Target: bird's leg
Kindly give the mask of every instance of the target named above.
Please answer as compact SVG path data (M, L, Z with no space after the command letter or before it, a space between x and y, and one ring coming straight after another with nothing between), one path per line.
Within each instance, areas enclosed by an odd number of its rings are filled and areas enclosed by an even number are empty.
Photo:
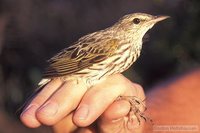
M87 83L85 79L84 78L72 77L60 77L60 79L63 83L67 82L71 82L71 83L76 85L81 84L85 86L83 87L90 88L91 86L91 85Z
M145 105L144 104L144 100L142 100L135 96L121 96L116 99L118 100L125 100L129 102L130 104L130 110L127 116L128 118L126 125L128 129L136 128L137 127L141 125L141 119L143 119L145 121L150 121L152 124L152 120L149 118L145 116L143 112L147 109Z
M100 83L106 79L107 78L103 77L99 79L94 79L88 78L86 81L86 83L89 88L99 83Z

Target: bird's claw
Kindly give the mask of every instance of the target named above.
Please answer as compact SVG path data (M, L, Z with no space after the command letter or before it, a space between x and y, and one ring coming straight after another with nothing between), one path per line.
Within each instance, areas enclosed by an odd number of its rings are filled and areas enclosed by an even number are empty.
M126 123L126 127L129 129L131 129L139 127L141 124L141 119L142 119L146 122L148 122L153 123L152 119L149 118L144 115L146 114L142 113L147 110L147 108L144 103L144 100L142 100L135 96L121 96L116 99L118 100L125 100L129 102L130 104L130 110L127 116L128 118L127 122Z

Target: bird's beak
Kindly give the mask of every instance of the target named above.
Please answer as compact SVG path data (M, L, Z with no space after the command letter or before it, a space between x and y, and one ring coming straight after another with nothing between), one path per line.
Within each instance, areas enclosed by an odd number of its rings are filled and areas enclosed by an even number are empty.
M170 18L170 16L155 16L155 17L148 21L147 23L150 24L154 24L160 21L164 20L168 18Z
M154 22L158 22L164 20L168 18L170 18L170 16L155 16L153 20Z

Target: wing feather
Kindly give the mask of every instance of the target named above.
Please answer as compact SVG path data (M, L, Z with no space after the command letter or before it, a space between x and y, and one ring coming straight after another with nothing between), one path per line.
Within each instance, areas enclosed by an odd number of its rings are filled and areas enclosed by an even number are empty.
M85 46L86 46L87 41L85 40L84 39L84 43L78 42L80 44L67 48L69 49L65 49L49 60L49 65L46 69L43 75L44 78L50 78L68 75L73 74L91 66L96 63L98 63L106 59L113 54L118 47L119 43L120 42L116 39L111 39L107 41L102 41L105 43L99 43L99 45L87 45L87 47L82 47ZM92 39L89 39L90 43L92 43L91 40ZM92 40L95 41L95 39Z

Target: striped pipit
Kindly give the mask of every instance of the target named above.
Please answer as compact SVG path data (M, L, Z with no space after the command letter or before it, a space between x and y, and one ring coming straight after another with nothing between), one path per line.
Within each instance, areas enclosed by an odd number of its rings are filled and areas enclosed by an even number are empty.
M64 49L49 60L48 61L49 65L46 69L44 73L43 78L39 83L40 89L53 79L60 78L63 82L71 80L76 81L78 84L81 79L89 89L92 86L101 81L110 75L114 74L121 73L129 68L136 60L140 55L141 50L142 46L142 39L146 32L154 26L158 22L169 17L167 16L153 16L148 14L140 13L132 13L124 16L116 23L112 26L107 28L84 36L74 43L69 48ZM140 118L147 119L143 114L143 110L140 109L145 107L142 100L134 96L121 96L117 99L123 99L129 101L131 106L129 114L129 122L132 122L135 117L140 125Z

